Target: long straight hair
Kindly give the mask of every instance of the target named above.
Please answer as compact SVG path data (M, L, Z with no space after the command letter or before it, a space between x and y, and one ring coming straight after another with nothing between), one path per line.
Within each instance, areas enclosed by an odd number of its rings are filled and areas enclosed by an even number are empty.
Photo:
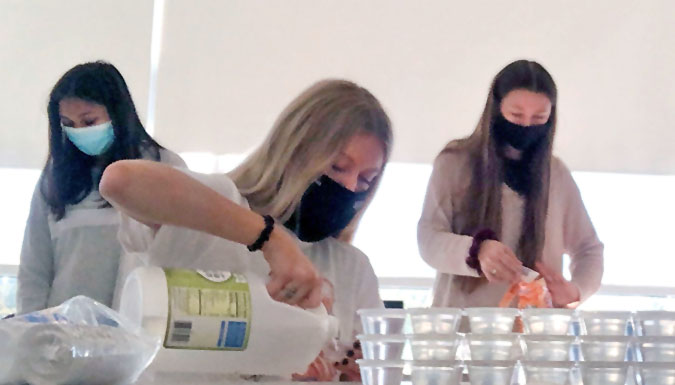
M280 115L267 138L242 164L229 173L242 195L246 197L252 209L261 214L271 215L283 222L288 220L298 205L306 189L326 171L351 138L359 134L372 134L381 141L385 156L383 168L371 185L367 202L371 199L378 186L391 150L392 133L390 120L379 102L368 90L346 80L324 80L313 85L293 100ZM351 223L340 235L341 239L349 241L361 215L366 208L366 203Z
M497 74L492 83L484 110L475 130L469 137L448 143L442 153L463 153L468 155L471 181L460 208L461 213L465 220L455 232L465 235L473 235L481 229L488 228L496 232L501 238L502 224L502 184L504 180L504 162L499 154L499 149L492 135L492 126L500 112L501 102L510 91L521 89L546 95L552 104L551 114L549 120L551 127L546 137L534 148L530 150L527 173L532 185L525 197L525 203L521 235L515 252L526 267L533 268L536 261L541 259L545 237L545 225L548 207L552 146L556 125L557 88L551 75L536 61L519 60L508 65ZM459 277L462 290L469 292L475 289L479 284L487 282L484 278L463 277Z
M49 153L40 182L41 193L58 221L65 216L67 205L74 205L83 200L97 185L97 176L92 175L95 166L100 167L100 173L108 165L115 161L123 159L138 159L144 155L159 161L161 146L151 138L145 130L137 114L130 92L122 75L112 64L99 61L77 65L65 73L55 85L50 94L47 110L49 122ZM82 152L68 140L61 127L61 119L59 109L60 102L68 98L75 98L104 106L112 122L115 139L110 149L102 156L90 156ZM110 205L103 201L103 207Z

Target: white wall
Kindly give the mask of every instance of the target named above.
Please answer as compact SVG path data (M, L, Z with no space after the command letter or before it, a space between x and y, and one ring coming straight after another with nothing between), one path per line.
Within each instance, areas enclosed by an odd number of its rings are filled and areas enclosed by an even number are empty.
M116 65L125 77L139 112L144 115L147 107L150 61L150 48L153 0L75 0L61 1L39 0L1 0L0 5L0 167L40 168L46 159L48 127L46 110L49 92L63 73L75 65L87 61L104 59Z
M348 77L371 89L387 108L395 125L394 161L430 162L446 141L471 133L483 106L491 79L502 66L517 58L537 59L549 69L559 85L560 115L557 151L572 169L642 173L674 173L675 110L675 2L666 0L639 2L628 0L599 0L591 2L493 1L453 1L437 0L418 2L398 0L341 1L301 0L278 2L259 0L200 1L166 0L162 50L159 68L156 133L164 145L182 151L210 151L218 153L239 153L258 144L288 101L315 80L327 77Z
M46 153L46 104L48 92L61 74L76 63L103 58L116 64L126 77L141 115L146 113L150 79L150 50L154 3L165 5L157 74L156 134L165 146L178 151L203 151L217 153L241 153L259 144L283 107L306 86L323 77L343 77L352 79L371 89L387 108L395 125L394 161L429 163L446 141L471 133L483 105L490 80L501 67L518 57L540 60L553 74L560 88L560 127L556 145L558 154L575 170L674 174L675 158L670 149L675 140L675 49L675 2L667 0L640 2L628 0L598 0L591 2L492 1L482 0L467 2L436 0L417 2L398 0L296 0L280 2L261 0L107 0L89 1L5 0L0 3L0 111L0 167L41 167Z

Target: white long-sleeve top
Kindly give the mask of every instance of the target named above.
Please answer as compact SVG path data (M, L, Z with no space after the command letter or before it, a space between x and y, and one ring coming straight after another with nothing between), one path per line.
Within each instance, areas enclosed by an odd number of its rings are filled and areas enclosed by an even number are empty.
M121 250L117 235L119 220L118 212L113 207L101 207L104 201L96 188L79 203L67 206L65 217L57 222L41 193L39 181L34 191L24 234L18 277L17 305L19 313L26 313L58 305L76 295L85 295L103 304L110 306L112 302ZM178 155L167 150L160 150L160 162L172 165L185 166L184 162Z
M481 285L470 293L463 292L454 282L457 276L477 276L477 272L464 262L474 239L470 236L457 234L454 226L464 220L458 210L470 183L468 158L465 153L442 153L435 161L418 227L418 244L422 258L438 272L434 286L433 306L469 307L496 306L508 288L506 284L492 283ZM603 272L603 245L599 240L585 208L579 191L568 168L558 158L553 157L551 164L549 199L542 262L553 268L562 270L562 256L567 253L571 258L571 281L579 288L582 302L599 289ZM504 184L502 190L502 242L515 251L520 238L524 206L523 198Z
M260 251L250 253L245 246L207 233L170 225L163 225L157 231L121 213L122 218L119 233L119 238L124 249L124 254L120 265L116 299L117 303L126 278L135 267L148 265L162 267L227 271L241 273L253 273L266 278L269 273L269 266ZM321 275L333 284L334 294L333 313L339 321L340 341L345 349L351 346L357 334L362 332L361 323L356 311L362 308L373 308L384 307L378 292L378 280L366 255L355 247L332 237L312 243L298 241L300 249L312 262ZM179 170L241 206L248 208L248 201L239 192L233 181L226 175L215 174L207 175L183 169Z

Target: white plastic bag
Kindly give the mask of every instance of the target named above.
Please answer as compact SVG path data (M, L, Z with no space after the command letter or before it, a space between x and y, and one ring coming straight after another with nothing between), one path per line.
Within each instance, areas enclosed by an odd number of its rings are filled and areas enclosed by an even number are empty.
M0 321L0 347L2 354L0 360L0 384L10 384L18 382L27 382L33 385L75 385L79 384L96 385L100 384L124 385L133 383L153 359L161 343L159 339L151 337L111 309L84 296L77 296L56 307L6 320Z

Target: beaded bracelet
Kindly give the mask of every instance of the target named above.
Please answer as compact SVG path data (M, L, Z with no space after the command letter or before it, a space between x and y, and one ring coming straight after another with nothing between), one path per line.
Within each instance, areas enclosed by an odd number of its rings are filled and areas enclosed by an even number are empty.
M261 249L265 243L269 240L270 235L274 228L274 219L269 215L265 215L263 218L265 223L265 227L261 232L257 240L252 244L247 247L249 251L253 252Z

